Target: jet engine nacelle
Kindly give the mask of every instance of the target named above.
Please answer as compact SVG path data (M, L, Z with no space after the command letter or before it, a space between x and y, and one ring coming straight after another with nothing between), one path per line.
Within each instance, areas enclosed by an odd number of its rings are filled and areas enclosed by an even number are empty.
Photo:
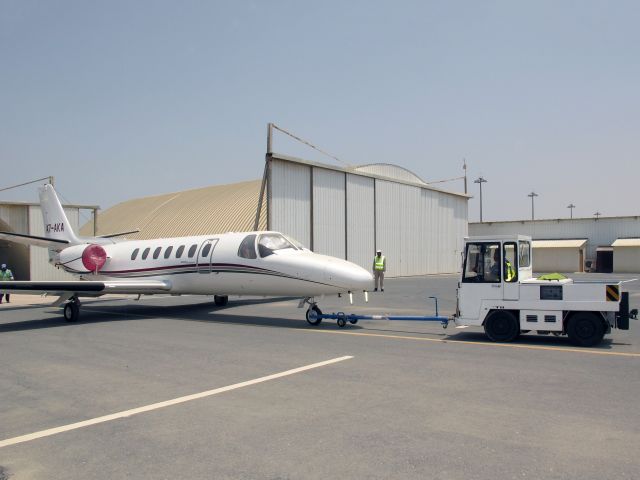
M105 250L102 246L95 244L85 244L81 245L77 245L63 249L59 254L56 263L66 268L85 273L97 273L105 265L107 258L107 254Z

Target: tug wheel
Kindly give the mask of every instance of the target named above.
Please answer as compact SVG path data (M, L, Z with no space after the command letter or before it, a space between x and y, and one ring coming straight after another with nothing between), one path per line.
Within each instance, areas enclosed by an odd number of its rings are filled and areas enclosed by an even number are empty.
M322 318L317 318L317 315L321 315L322 311L316 305L312 305L306 312L306 319L309 324L313 325L317 325L321 322Z
M514 314L509 311L494 311L486 318L484 326L485 332L489 339L495 342L511 342L517 338L520 333L519 323Z
M590 312L580 312L575 314L570 318L568 323L567 332L569 339L573 344L584 347L588 347L596 345L602 341L604 334L604 326L602 320L596 315Z

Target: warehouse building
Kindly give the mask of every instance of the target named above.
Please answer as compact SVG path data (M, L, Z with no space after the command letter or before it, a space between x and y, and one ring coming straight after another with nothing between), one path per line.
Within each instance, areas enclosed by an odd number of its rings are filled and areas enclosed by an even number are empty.
M469 223L469 235L495 235L518 234L530 235L534 240L545 241L568 241L563 248L559 243L543 243L544 247L536 248L534 242L534 267L537 272L559 271L572 272L578 271L625 272L630 268L636 269L637 259L631 263L626 262L626 258L633 257L634 247L621 247L616 249L615 242L640 238L640 216L626 216L622 217L612 217L516 221ZM556 268L552 268L554 258L558 263ZM616 262L616 251L621 255ZM579 260L582 250L583 260ZM560 250L565 254L559 256ZM640 272L639 268L633 272Z
M537 272L580 272L584 270L585 254L587 239L570 240L533 240L532 245L534 256L534 266Z
M150 238L254 230L275 230L288 234L316 252L345 258L370 270L376 248L382 249L387 259L387 276L400 276L459 272L463 239L468 234L467 195L435 189L408 170L391 164L378 164L347 168L317 163L273 153L267 156L263 179L229 185L221 185L131 200L119 204L98 215L97 231L101 234L140 230L126 238ZM83 227L82 234L90 234L95 226L90 223Z
M612 244L613 252L613 269L615 272L626 273L636 273L640 272L640 238L628 238L624 239L618 239Z

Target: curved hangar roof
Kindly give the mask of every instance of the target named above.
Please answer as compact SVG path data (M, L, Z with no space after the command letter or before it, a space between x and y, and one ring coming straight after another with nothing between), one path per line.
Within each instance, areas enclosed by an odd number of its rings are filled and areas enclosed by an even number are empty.
M126 235L128 239L143 239L211 234L235 231L253 231L261 184L261 180L224 185L212 186L190 190L135 199L123 202L108 209L98 215L98 235L106 235L140 229L138 233ZM263 203L259 225L259 229L266 230L266 204ZM81 235L93 235L93 223L89 222L81 228Z
M421 184L427 186L428 184L415 174L407 169L396 165L383 163L378 163L374 164L369 164L358 166L353 168L354 172L368 173L377 176L384 177L405 182Z

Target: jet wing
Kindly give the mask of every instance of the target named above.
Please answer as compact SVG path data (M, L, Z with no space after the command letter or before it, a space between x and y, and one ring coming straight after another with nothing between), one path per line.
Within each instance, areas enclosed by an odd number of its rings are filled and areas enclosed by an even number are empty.
M43 247L57 247L59 248L69 244L70 242L66 240L61 240L29 235L23 234L16 234L18 233L0 231L0 239L8 240L9 241L29 245L33 245Z
M99 296L107 294L157 294L166 293L171 290L171 282L167 281L153 280L147 280L143 281L6 281L0 282L0 293L46 294L64 296L70 293L80 296Z

